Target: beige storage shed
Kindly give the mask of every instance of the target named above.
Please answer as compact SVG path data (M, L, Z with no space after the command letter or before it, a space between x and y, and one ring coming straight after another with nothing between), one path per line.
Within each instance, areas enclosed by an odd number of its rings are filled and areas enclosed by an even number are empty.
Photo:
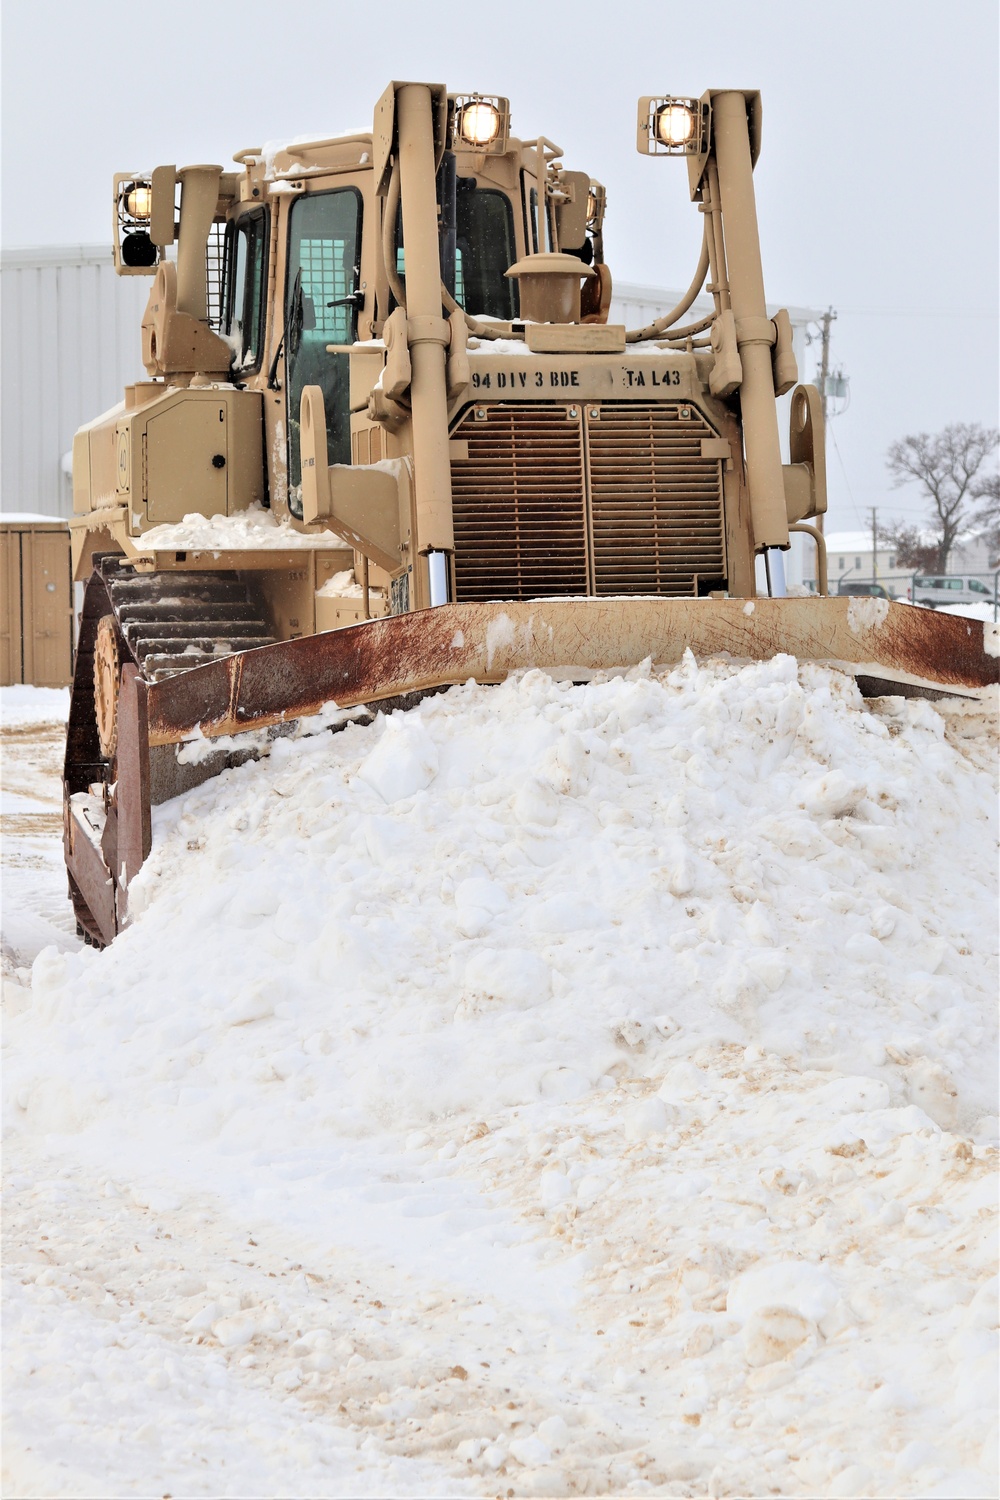
M56 517L21 513L0 514L0 685L23 684L50 687L66 686L71 682L73 667L73 595L69 529L66 522Z

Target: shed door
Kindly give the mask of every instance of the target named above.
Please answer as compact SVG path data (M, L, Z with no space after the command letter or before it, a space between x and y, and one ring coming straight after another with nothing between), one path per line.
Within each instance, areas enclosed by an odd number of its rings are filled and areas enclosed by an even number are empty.
M22 668L20 552L20 533L3 527L0 531L0 685L20 684L23 680Z
M22 534L22 557L24 681L39 686L55 687L67 685L72 679L72 589L69 533L62 531L40 531Z

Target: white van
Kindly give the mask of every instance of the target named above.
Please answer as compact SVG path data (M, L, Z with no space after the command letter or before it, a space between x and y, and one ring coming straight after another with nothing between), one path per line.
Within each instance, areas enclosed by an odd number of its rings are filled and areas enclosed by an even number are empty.
M916 577L909 592L913 602L934 608L941 606L983 603L993 603L995 595L993 580L988 583L979 577L964 575L930 575Z

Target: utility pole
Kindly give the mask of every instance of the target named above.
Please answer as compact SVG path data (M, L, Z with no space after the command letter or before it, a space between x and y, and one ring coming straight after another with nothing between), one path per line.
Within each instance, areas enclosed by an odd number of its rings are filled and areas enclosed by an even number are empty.
M873 582L878 583L877 558L877 509L872 506L871 513L873 557L872 561L873 573Z
M821 331L820 337L821 342L820 389L824 422L825 426L828 413L827 383L829 372L830 330L832 322L836 320L837 314L830 306L819 320Z
M828 409L827 385L829 372L830 336L831 324L838 316L831 306L818 320L820 329L821 353L819 380L824 429L827 425ZM824 530L824 518L821 514L815 518L815 524L821 535ZM812 334L807 334L807 342L813 342L816 336Z

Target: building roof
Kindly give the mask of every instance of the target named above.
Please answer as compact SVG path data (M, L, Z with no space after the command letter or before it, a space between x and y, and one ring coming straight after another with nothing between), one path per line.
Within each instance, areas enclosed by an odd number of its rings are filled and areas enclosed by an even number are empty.
M850 532L827 533L825 537L828 553L836 552L845 553L872 552L872 539L871 532L859 531ZM892 551L890 543L880 543L878 550Z

